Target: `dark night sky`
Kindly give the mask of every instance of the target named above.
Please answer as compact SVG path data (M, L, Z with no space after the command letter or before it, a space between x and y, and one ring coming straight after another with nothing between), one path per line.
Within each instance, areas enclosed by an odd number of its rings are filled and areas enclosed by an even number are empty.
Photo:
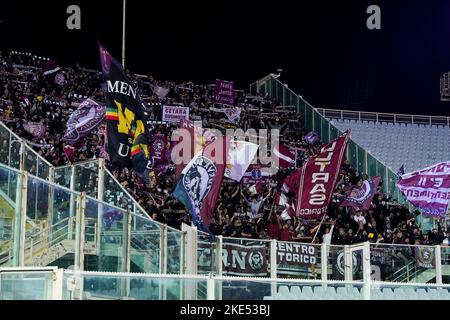
M239 88L247 88L248 84L280 67L284 69L281 79L315 106L389 112L443 115L450 116L450 103L439 102L439 76L450 69L450 1L408 1L398 0L384 1L318 0L302 1L298 0L265 2L249 0L233 1L146 1L128 0L127 15L127 67L134 72L151 74L159 78L171 80L194 80L209 84L216 78L235 80ZM120 59L122 0L94 1L36 1L32 3L16 0L2 5L0 16L0 48L5 49L25 50L54 58L62 64L72 64L76 62L99 69L97 39L101 40L116 57ZM82 31L68 30L66 26L66 7L71 4L78 4L82 12ZM382 30L371 31L366 28L366 9L371 3L381 6Z

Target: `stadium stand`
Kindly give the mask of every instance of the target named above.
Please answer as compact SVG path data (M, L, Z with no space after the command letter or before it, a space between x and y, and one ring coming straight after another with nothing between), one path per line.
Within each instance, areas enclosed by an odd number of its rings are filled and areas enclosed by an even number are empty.
M427 124L383 122L363 121L348 119L331 119L339 129L343 131L349 128L352 129L352 136L355 141L378 157L382 161L394 170L398 170L403 164L408 172L418 170L440 162L447 161L450 154L450 127L445 125ZM391 152L394 150L398 152Z
M285 276L304 279L345 280L368 280L370 265L361 256L378 253L381 261L371 261L380 268L379 280L443 284L442 277L450 275L448 253L445 248L436 247L448 241L449 231L444 224L436 223L436 227L429 231L422 229L415 213L408 209L395 186L395 174L375 158L362 163L359 154L369 158L366 151L353 141L349 144L348 162L343 165L339 184L325 221L321 225L282 215L284 209L273 204L275 192L280 192L283 178L293 172L293 168L278 171L271 187L265 186L260 194L263 198L253 195L247 187L228 181L222 186L210 232L219 237L213 242L208 234L192 230L189 216L183 206L169 195L174 185L174 168L169 166L159 172L155 181L146 184L131 170L115 168L107 165L100 155L104 144L102 128L93 131L81 143L69 147L62 139L68 117L87 96L104 102L100 72L79 67L60 69L66 80L61 86L44 74L44 70L55 66L51 60L12 52L0 58L0 105L2 120L0 131L3 147L0 151L0 205L2 209L0 266L57 266L64 268L74 265L85 270L99 272L136 272L156 274L199 274L216 273L220 276L255 275L275 278ZM297 152L297 167L316 153L321 142L310 144L304 139L307 133L314 130L320 134L322 142L328 142L340 135L340 131L292 92L269 76L252 85L250 94L238 93L237 101L244 111L239 122L239 128L280 128L283 143ZM154 132L169 136L176 126L161 123L162 104L179 103L191 108L191 116L213 127L224 129L228 123L209 110L212 104L213 90L211 86L189 83L178 84L128 73L140 90L155 123ZM348 283L350 287L326 288L310 286L294 287L281 286L275 295L263 295L274 291L273 284L265 282L265 290L257 290L260 298L314 298L345 297L349 299L368 298L367 288L364 294L360 284ZM362 182L381 172L383 181L368 211L363 212L338 206L345 193L345 188ZM293 272L277 266L277 243L293 241L310 246L317 261L308 266L300 266ZM224 250L233 245L261 253L256 255L267 269L257 273L259 263L238 272L222 266L211 252L215 250ZM118 283L121 276L104 274L83 289L85 298L118 298L124 295ZM417 265L417 245L428 246L435 256L435 266ZM230 284L230 297L239 299L240 280L216 278L225 292L227 280ZM35 137L25 126L30 122L44 123L47 129L43 136ZM163 297L183 298L186 294L176 285L166 287ZM160 85L169 88L169 94L161 101L152 89ZM198 278L198 286L203 289L204 299L208 294L205 276ZM261 202L256 213L246 200L252 197ZM24 240L18 240L18 220L24 225ZM133 293L142 298L148 291L134 286ZM391 288L385 292L374 291L374 296L391 297ZM285 111L275 118L261 115L281 111ZM60 276L68 278L73 276L65 269ZM95 278L95 274L85 273L84 279ZM70 293L76 295L78 289L75 283ZM136 283L145 282L143 277L136 276ZM347 270L353 264L355 275ZM354 256L355 261L341 261ZM331 233L330 242L323 241ZM186 240L193 231L193 240ZM335 268L344 264L343 271ZM155 296L162 298L160 291Z

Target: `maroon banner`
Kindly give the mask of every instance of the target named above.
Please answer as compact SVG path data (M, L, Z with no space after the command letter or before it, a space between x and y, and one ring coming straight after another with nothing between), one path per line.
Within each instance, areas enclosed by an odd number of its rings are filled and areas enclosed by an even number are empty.
M167 136L166 136L162 134L153 134L152 137L153 138L153 142L150 146L150 152L152 155L154 159L154 163L157 164L162 164L167 162L166 153L166 149L168 141Z
M318 154L310 158L302 168L290 176L285 179L284 183L291 191L295 192L296 198L296 202L295 206L296 212L296 216L305 219L314 219L323 217L325 214L337 181L342 163L345 157L345 153L349 137L349 131L346 131L342 136L323 146Z
M263 245L250 245L252 246L229 243L223 243L222 251L223 274L231 276L256 276L263 277L268 275L268 264L267 260L268 254L268 248Z
M214 102L217 103L229 105L234 105L234 85L232 81L228 81L220 80L217 79L215 83L215 91Z
M282 274L295 274L298 272L304 271L304 267L310 267L316 265L318 261L317 247L313 245L297 243L277 241L277 273Z
M28 122L23 124L23 127L25 130L36 138L40 139L44 138L46 131L46 125L42 123L38 122Z

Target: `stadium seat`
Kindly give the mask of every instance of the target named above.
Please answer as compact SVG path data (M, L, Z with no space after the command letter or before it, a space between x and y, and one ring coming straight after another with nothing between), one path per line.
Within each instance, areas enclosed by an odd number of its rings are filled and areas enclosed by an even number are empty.
M289 300L291 298L291 294L289 288L286 286L280 286L279 289L278 293L281 295L281 299L285 300Z
M308 286L303 286L302 290L301 299L302 300L312 300L314 299L314 295L312 287Z
M298 286L292 286L291 289L291 295L293 298L294 299L300 299L302 292L301 293L301 288Z
M383 300L394 300L395 298L394 292L393 292L391 288L383 288L382 291L383 296Z

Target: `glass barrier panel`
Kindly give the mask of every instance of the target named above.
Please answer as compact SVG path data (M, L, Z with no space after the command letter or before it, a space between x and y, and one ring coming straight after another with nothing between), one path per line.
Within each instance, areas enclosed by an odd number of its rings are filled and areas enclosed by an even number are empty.
M104 190L103 201L121 208L133 210L134 203L132 199L126 194L122 188L112 177L109 172L105 170L104 183Z
M367 170L367 174L371 177L376 176L377 174L377 161L369 152L367 155L367 166L368 166Z
M98 161L94 161L90 162L77 164L74 167L74 190L81 192L86 192L87 195L92 197L97 198L98 182L98 169L99 171Z
M10 138L10 149L8 157L9 159L9 166L16 169L20 170L20 158L21 142L11 135Z
M322 126L321 130L322 134L321 135L321 139L323 142L324 143L328 143L330 142L329 137L330 134L329 129L329 121L325 120L326 121L322 121Z
M206 294L200 291L198 288L206 288L207 279L168 277L153 277L138 275L108 275L86 274L78 274L66 271L64 274L64 282L77 282L81 284L82 290L82 300L206 300ZM74 299L75 293L66 287L65 297L68 299Z
M399 199L395 197L396 185L397 180L397 176L393 171L389 170L388 171L388 176L387 189L392 195L393 199Z
M331 125L330 128L330 139L333 140L337 138L340 134L340 132L335 126Z
M64 167L58 167L54 169L53 182L57 184L65 187L70 189L71 188L70 183L72 170L73 166L66 166Z
M435 247L429 246L386 245L376 244L370 244L371 262L371 266L375 279L380 279L381 281L398 282L433 283L436 281L435 255Z
M366 161L366 151L361 147L357 145L356 147L357 149L357 153L358 163L357 167L358 171L362 173L366 173L367 172Z
M450 247L445 246L441 246L441 264L443 271L443 277L445 277L447 281L442 281L445 283L450 283Z
M354 141L350 140L349 139L348 148L348 153L349 155L348 160L351 165L357 169L358 167L358 161L357 157L358 155L357 150L357 146Z
M23 149L25 154L24 155L24 170L29 172L31 175L38 176L37 172L38 166L37 167L38 162L38 158L36 154L29 149L25 143Z
M0 163L2 164L9 165L10 159L10 153L9 155L10 149L10 134L8 130L1 125L0 126Z
M182 238L183 240L183 235L181 231L168 227L167 228L167 273L172 274L178 274L182 273L183 267L183 248L184 244Z
M322 138L323 133L322 132L322 122L323 118L321 116L318 112L314 110L313 112L314 130L314 131L318 133L321 138Z
M197 231L197 270L198 274L218 273L217 272L216 245L216 241L213 240L209 234L201 231Z
M160 273L161 236L161 225L145 217L136 215L132 215L131 230L131 251L130 253L131 267L130 271L138 273Z
M48 180L50 176L50 166L45 162L42 159L38 158L37 161L37 176L40 178Z
M264 240L233 238L223 238L222 249L222 274L229 276L266 277L270 276L270 241Z
M16 213L18 210L20 205L16 197L19 184L20 175L14 171L1 167L0 168L0 267L4 266L13 266L14 262L13 251L14 245L14 241L17 237L15 235Z
M329 245L327 248L327 255L328 259L327 264L327 280L338 280L342 281L345 280L345 265L344 246L333 245ZM355 273L359 269L354 265L353 270ZM362 264L359 265L362 266Z
M276 82L276 97L278 102L283 105L284 103L283 99L283 95L285 87L284 86L281 82L277 81Z
M311 244L307 244L292 242L287 242L277 241L277 277L282 278L318 279L321 279L321 245Z
M73 264L74 244L75 235L71 231L71 226L75 225L75 218L76 203L78 195L75 193L53 185L29 175L28 179L27 200L27 216L25 238L25 251L24 262L25 266L42 266L53 265L67 268Z
M305 123L305 131L308 132L309 132L313 130L313 109L305 103L303 101L305 108L304 107L305 115L304 113Z
M127 213L124 209L119 209L97 201L88 197L86 200L85 237L86 242L85 247L85 270L93 271L126 272L127 228ZM97 228L101 216L101 225Z
M0 278L0 300L52 300L53 276L52 272L2 272Z
M382 180L380 185L381 185L383 193L384 192L386 192L387 188L386 172L386 168L380 161L376 160L376 175L381 177Z

